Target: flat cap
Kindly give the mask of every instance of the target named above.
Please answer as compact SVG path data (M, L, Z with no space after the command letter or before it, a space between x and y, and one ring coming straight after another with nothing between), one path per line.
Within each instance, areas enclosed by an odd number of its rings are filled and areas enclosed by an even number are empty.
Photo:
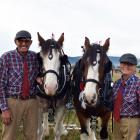
M123 54L120 58L120 63L131 63L129 64L137 65L137 60L136 56L130 53L125 53L127 54Z
M20 38L22 38L31 39L31 35L28 31L24 30L20 30L22 31L17 32L15 37L15 41L16 40Z

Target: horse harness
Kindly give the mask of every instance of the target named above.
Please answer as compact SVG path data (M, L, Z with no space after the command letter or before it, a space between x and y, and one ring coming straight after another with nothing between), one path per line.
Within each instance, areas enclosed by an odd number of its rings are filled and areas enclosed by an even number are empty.
M112 100L112 85L111 87L112 80L112 76L110 72L112 69L112 63L108 57L106 57L107 60L105 64L104 63L105 70L104 72L105 76L103 81L101 82L98 81L94 79L84 79L81 67L81 59L77 62L73 71L72 89L72 93L74 97L75 95L77 99L78 98L80 93L81 93L82 90L84 90L84 87L87 82L91 82L96 83L99 87L99 92L98 97L99 95L98 105L101 104L103 104L108 110L112 110L113 109Z
M60 99L66 98L67 99L68 94L70 86L70 79L71 79L70 77L71 65L68 59L67 55L65 55L63 50L61 50L63 49L59 50L60 54L60 65L59 74L54 70L50 69L46 71L43 72L43 69L42 72L38 76L43 78L47 75L45 74L51 73L55 74L57 78L58 84L58 90L57 90L55 95L54 96L50 96L46 94L44 89L44 85L37 85L37 95L42 98L44 98L49 102L48 113L48 119L50 122L54 121L54 116L56 105L57 100ZM52 49L56 48L55 47L55 46L53 43L50 47L50 49L48 57L51 60L53 58ZM38 58L41 65L41 67L43 67L43 63L42 59L38 53ZM50 114L50 118L49 116Z

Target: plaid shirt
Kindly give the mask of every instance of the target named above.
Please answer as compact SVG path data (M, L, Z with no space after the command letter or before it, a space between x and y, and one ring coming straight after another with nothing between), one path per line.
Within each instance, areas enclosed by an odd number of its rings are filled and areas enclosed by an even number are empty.
M6 98L11 95L20 95L22 92L23 74L23 56L18 53L17 50L12 50L14 51L10 51L2 55L0 59L0 108L1 110L5 110L8 109L7 100ZM28 52L27 56L27 60L29 71L30 91L29 95L33 95L35 94L36 86L36 79L39 72L39 63L37 58L37 54L35 52L29 51Z
M123 93L123 97L122 104L120 112L121 112L120 115L123 116L131 116L140 115L140 79L134 75L131 75L129 79L126 81L125 82L125 89ZM123 79L122 76L120 80L119 78L119 80L115 82L113 89L114 97L114 102L117 96L117 93Z

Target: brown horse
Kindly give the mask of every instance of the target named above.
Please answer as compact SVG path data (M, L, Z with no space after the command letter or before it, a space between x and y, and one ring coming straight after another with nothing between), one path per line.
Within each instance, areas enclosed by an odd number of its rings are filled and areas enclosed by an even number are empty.
M101 117L102 122L100 134L101 139L104 139L108 137L108 135L107 128L111 113L105 105L104 102L105 101L109 100L108 95L104 96L104 95L109 93L104 93L105 88L106 86L105 81L104 83L107 74L109 74L112 68L112 64L107 55L108 54L106 54L109 48L109 39L106 40L104 45L102 47L98 44L90 44L89 38L85 37L85 42L83 47L84 53L81 59L77 62L73 72L73 88L74 104L81 128L81 140L96 140L95 134L93 128L92 130L91 118L94 116Z

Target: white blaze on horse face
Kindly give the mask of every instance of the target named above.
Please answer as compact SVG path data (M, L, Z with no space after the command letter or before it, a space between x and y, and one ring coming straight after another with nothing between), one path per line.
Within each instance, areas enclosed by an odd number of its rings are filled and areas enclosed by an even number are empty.
M96 89L97 83L91 82L87 82L85 86L84 92L85 94L86 99L89 104L96 105L97 101L97 93ZM99 65L98 61L100 60L100 55L101 54L97 53L97 59L96 57L97 64L94 66L89 66L87 75L87 79L93 79L99 81ZM91 102L94 101L94 103Z
M46 56L45 55L43 60L44 66L45 71L50 70L54 70L59 76L60 61L60 53L57 51L53 49L52 50L52 55L53 55L52 59L50 59L48 58L49 52ZM58 88L58 80L56 74L52 73L47 73L44 78L44 88L47 95L53 96L56 92Z

